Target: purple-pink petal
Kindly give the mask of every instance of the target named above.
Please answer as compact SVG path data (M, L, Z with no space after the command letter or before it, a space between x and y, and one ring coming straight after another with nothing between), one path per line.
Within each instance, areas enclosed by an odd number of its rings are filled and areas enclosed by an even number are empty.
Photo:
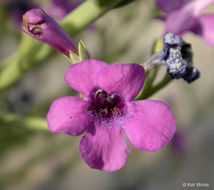
M194 27L197 23L197 16L193 14L192 9L188 7L185 7L187 8L177 10L173 12L169 15L168 16L166 20L165 27L165 32L171 32L175 34L180 35L184 33L185 31L189 30Z
M199 21L200 25L198 29L200 30L197 32L201 32L200 35L202 35L202 36L206 43L208 43L210 45L214 46L214 14L204 14L206 15L202 15L199 19Z
M81 138L79 149L80 147L80 152L81 156L86 163L92 168L102 170L108 172L112 172L121 169L126 163L128 158L129 152L129 148L126 141L122 128L116 126L112 127L104 127L100 125L93 128L90 128L88 132Z
M72 65L68 70L65 75L65 80L71 88L72 88L81 93L87 97L89 97L91 93L94 88L98 87L97 81L97 77L101 70L106 69L104 68L109 67L109 65L101 61L90 59L88 60L86 60L77 64Z
M108 93L110 94L115 93L122 95L126 100L126 101L130 101L132 100L138 95L142 88L145 80L145 73L144 68L137 64L115 64L107 67L100 72L98 77L97 79L99 87L100 87Z
M82 2L83 1L77 1L79 2L74 1L64 0L52 0L50 5L48 6L44 9L47 14L52 17L56 19L62 19L69 13L79 6Z
M55 100L52 104L48 113L47 118L48 126L51 132L54 133L59 132L57 133L62 133L67 134L73 136L77 136L81 134L88 129L88 128L93 126L93 122L91 120L90 116L86 113L85 108L86 103L87 103L84 99L77 97L67 96L69 97L65 97Z
M127 115L127 120L124 125L124 129L129 140L132 145L136 148L140 150L150 151L151 152L159 150L171 140L175 132L176 128L176 121L169 107L163 103L159 101L147 100L144 100L135 102L129 105L129 115Z
M177 130L174 136L171 141L171 145L175 154L178 156L184 156L187 152L188 142L186 141L186 137L184 133L182 132L184 131L178 130Z
M194 0L190 3L190 7L192 7L192 10L193 8L195 14L198 15L199 15L200 12L209 6L214 3L214 0Z
M72 51L77 54L78 54L77 45L75 41L50 17L42 10L37 8L36 9L32 9L27 12L23 15L23 28L24 32L25 32L32 37L49 45L56 49L62 53L69 57L69 52Z
M174 11L168 15L165 25L165 32L171 32L175 34L180 35L189 30L191 30L197 26L199 21L198 17L199 17L201 11L207 7L214 2L214 0L195 0L188 3L184 6L179 9Z
M156 0L156 2L159 8L163 11L168 14L178 9L179 9L187 3L188 3L193 0Z

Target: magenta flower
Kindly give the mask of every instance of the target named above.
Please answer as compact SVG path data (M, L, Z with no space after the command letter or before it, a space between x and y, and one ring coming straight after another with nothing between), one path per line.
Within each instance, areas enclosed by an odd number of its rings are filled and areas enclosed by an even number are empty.
M200 12L214 2L214 0L156 0L157 3L160 9L164 11L166 13L165 28L165 32L171 32L178 35L182 35L184 33L188 31L190 31L198 35L201 35L205 42L211 45L214 45L214 14L204 14L200 15Z
M125 136L126 135L133 146L139 150L152 151L157 151L167 144L174 135L176 127L176 121L169 107L159 101L148 100L133 101L142 88L145 80L145 73L143 67L136 64L115 64L111 66L103 62L91 59L85 61L72 65L65 74L65 80L70 87L83 94L84 98L68 96L54 101L51 106L47 116L47 120L49 128L52 133L62 133L73 136L78 136L86 132L80 142L79 148L82 159L92 168L110 172L118 170L126 164L129 153L129 148Z
M184 131L179 130L178 132L177 130L171 141L171 144L173 152L177 155L175 156L185 156L185 155L187 152L188 143L187 142L185 137L186 137L184 133L182 132Z
M24 32L25 32L32 37L49 45L56 49L62 53L69 57L70 55L70 51L71 51L78 55L78 51L76 42L50 17L42 10L37 8L36 9L32 9L27 12L23 15L23 28Z
M16 24L18 28L22 26L22 15L27 11L35 7L38 7L31 2L33 1L25 0L0 0L0 4L1 2L2 4L6 10L12 18Z
M50 16L56 19L62 19L69 13L79 6L82 2L83 1L77 1L79 2L72 0L73 1L65 0L51 0L51 4L44 8L45 12Z

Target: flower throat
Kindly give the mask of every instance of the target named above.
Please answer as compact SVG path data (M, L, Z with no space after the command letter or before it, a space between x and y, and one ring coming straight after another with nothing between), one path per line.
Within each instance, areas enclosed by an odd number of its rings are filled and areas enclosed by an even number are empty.
M97 89L91 93L91 100L87 108L87 111L89 111L89 113L104 119L108 119L107 118L111 119L117 116L121 116L123 115L122 108L124 107L122 101L121 97L119 95L115 94L114 93L109 95L108 93L101 89Z

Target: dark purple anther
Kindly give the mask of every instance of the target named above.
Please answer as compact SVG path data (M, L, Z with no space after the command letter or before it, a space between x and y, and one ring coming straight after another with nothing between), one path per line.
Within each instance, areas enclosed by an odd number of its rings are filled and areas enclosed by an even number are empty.
M117 115L121 115L122 111L121 105L120 108L118 107L121 103L121 98L119 95L115 94L113 94L109 95L108 93L101 89L98 89L92 93L92 100L88 106L88 111L94 115L97 115L102 118L111 118Z
M94 100L100 104L105 104L106 99L108 95L107 92L103 91L105 90L100 89L98 90L93 94Z
M106 100L108 104L108 106L113 108L118 105L120 105L118 104L122 101L121 100L120 96L116 95L117 94L112 94L112 95L107 97Z

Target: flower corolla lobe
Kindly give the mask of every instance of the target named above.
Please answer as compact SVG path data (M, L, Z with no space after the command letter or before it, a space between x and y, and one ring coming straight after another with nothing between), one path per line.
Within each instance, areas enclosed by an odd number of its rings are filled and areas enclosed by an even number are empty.
M214 30L213 24L214 22L214 14L210 13L205 13L200 14L203 10L209 6L214 3L214 0L156 0L156 2L159 7L162 11L166 13L165 18L163 19L165 23L165 33L167 32L171 32L178 35L182 35L186 32L188 31L192 32L197 35L199 35L203 38L206 43L213 46L214 44L214 34L213 36Z

